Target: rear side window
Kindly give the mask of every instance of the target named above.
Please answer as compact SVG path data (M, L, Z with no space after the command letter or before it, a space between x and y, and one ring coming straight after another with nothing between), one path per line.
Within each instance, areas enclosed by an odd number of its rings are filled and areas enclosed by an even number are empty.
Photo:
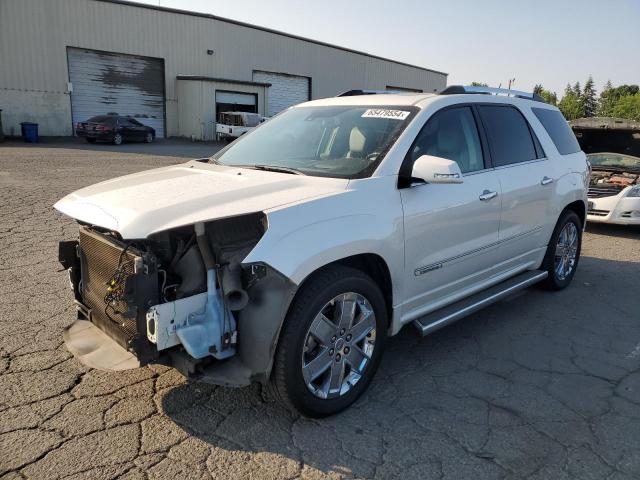
M581 148L573 132L560 111L540 108L532 108L533 112L540 121L552 140L560 154L565 155L578 152Z
M480 114L488 136L492 155L493 165L497 167L538 159L538 156L530 128L525 118L516 108L509 106L492 106L484 105L479 107Z

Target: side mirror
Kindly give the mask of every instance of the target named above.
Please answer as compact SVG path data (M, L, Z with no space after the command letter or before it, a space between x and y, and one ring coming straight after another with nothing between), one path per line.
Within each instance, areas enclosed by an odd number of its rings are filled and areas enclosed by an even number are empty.
M421 155L414 163L412 173L413 178L422 180L427 183L440 184L456 184L463 183L462 173L459 166L456 161L429 155Z

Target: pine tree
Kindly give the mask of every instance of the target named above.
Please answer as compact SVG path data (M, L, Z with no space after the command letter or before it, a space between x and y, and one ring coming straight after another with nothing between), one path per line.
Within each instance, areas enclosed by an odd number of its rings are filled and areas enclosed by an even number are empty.
M605 117L611 116L612 111L615 103L615 99L613 97L613 86L611 80L608 80L600 94L598 101L598 105L597 112L598 116Z
M580 99L582 92L581 87L579 82L576 82L573 87L573 92L578 99Z
M580 100L582 104L582 109L585 117L591 117L595 116L597 107L596 92L595 93L594 82L592 76L590 76L584 86Z

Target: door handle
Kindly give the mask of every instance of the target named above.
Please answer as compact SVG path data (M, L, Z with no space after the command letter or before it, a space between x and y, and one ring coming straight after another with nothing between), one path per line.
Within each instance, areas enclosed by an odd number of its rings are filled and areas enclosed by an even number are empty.
M498 196L498 193L495 191L484 190L482 194L478 198L482 201L488 201Z
M553 183L554 179L546 176L544 176L541 181L541 185L547 185Z

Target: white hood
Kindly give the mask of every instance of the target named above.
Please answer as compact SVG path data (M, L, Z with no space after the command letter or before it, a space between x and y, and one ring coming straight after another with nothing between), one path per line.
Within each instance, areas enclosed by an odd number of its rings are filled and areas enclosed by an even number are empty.
M57 210L75 219L118 232L125 239L145 238L153 233L193 223L271 209L303 200L344 191L349 180L305 176L222 166L193 161L184 164L151 170L113 179L83 188L64 197L54 205Z

